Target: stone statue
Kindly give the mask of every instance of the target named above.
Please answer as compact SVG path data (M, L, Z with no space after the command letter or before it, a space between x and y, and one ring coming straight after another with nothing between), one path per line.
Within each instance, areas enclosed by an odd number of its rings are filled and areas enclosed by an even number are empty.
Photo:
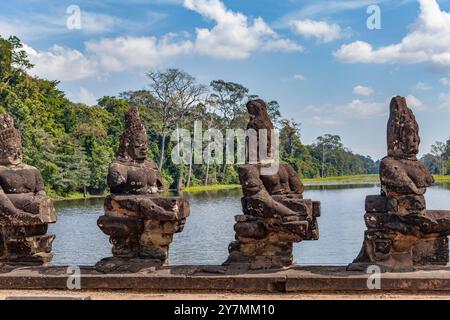
M125 116L125 125L126 129L121 138L119 150L116 158L111 164L109 168L108 183L111 193L116 194L147 194L156 193L162 191L163 183L158 167L154 161L147 159L147 135L146 130L140 121L137 109L131 109Z
M46 196L43 179L39 171L34 167L22 163L22 148L19 130L14 127L14 123L11 116L3 114L0 118L0 230L0 262L12 265L37 265L49 263L52 258L51 247L55 236L47 234L48 223L56 223L56 213L50 198Z
M137 271L144 268L162 266L167 262L169 245L172 241L174 232L182 232L186 218L189 214L189 202L182 197L163 197L158 195L163 189L163 181L159 170L155 162L147 159L147 135L146 130L140 120L138 108L132 108L125 114L125 130L120 141L120 146L115 160L110 165L108 175L108 184L112 194L105 199L105 214L99 218L98 225L103 232L108 235L113 246L113 257L104 259L97 263L96 270L103 272L119 271L128 272Z
M284 163L278 164L278 171L269 175L261 173L264 166L270 166L275 161L273 155L273 144L270 136L274 128L267 113L267 106L261 99L248 102L247 106L250 116L250 120L247 129L267 129L268 153L268 159L258 159L256 164L249 163L239 167L238 172L243 192L242 204L244 215L235 216L236 223L234 227L236 240L229 245L229 257L223 265L246 270L251 269L266 269L286 267L292 264L293 260L292 253L293 242L298 242L304 240L315 240L319 238L317 219L320 215L320 203L303 199L302 195L304 188L302 183L294 169L288 164Z
M420 141L418 125L412 112L407 106L405 98L401 97L396 97L391 100L387 132L388 156L383 159L380 165L381 196L367 196L365 205L366 209L365 220L368 229L365 233L364 242L360 253L353 263L348 266L348 270L364 270L370 265L376 264L384 271L402 271L411 270L416 266L433 264L440 265L447 264L449 256L448 237L450 230L450 211L433 211L427 210L424 196L427 188L433 184L434 180L431 174L417 158Z

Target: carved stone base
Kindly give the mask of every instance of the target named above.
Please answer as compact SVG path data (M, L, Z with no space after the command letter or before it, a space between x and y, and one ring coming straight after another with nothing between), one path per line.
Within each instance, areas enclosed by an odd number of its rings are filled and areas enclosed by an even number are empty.
M121 269L128 264L136 264L135 268L130 266L133 270L141 265L164 265L168 257L169 246L173 239L173 234L183 230L186 218L189 214L189 204L183 197L158 197L150 195L110 195L105 201L105 215L98 218L98 225L103 232L110 236L110 241L113 245L112 252L114 256L113 262ZM113 268L109 259L104 262L99 262L99 268L103 270Z
M293 243L305 240L317 240L319 235L316 217L320 216L320 206L318 202L312 202L311 200L297 199L276 199L292 210L296 209L297 215L280 217L276 215L268 217L267 212L265 217L250 215L239 215L235 216L236 223L234 227L236 241L231 242L229 246L229 256L223 265L231 267L250 270L265 269L273 269L287 267L293 264Z
M51 252L53 243L55 236L50 234L46 234L47 230L47 225L38 225L34 226L23 226L19 227L5 226L1 227L0 236L0 261L10 265L40 265L49 263L53 257Z
M412 271L416 266L433 265L446 265L449 258L449 247L448 236L450 232L450 211L425 211L425 201L423 196L411 195L403 195L401 196L367 196L366 201L366 208L365 221L368 228L365 232L363 246L357 258L347 267L349 271L361 271L372 265L377 265L384 271Z

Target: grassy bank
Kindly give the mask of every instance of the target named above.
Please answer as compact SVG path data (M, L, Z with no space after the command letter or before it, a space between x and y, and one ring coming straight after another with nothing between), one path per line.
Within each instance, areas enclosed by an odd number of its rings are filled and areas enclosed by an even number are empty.
M217 185L199 186L195 186L183 189L184 191L194 193L194 192L211 191L224 190L241 188L241 185L237 184L225 185L219 185L221 184Z
M450 175L434 175L435 181L441 183L450 183Z
M301 179L306 186L346 185L367 184L375 184L379 183L379 174L367 174L365 175L339 176L319 178L309 178ZM217 185L199 186L194 186L184 189L184 191L192 193L198 192L237 189L242 187L238 184L224 185L218 184ZM66 196L59 196L55 194L48 194L54 200L72 200L85 199L82 193L73 193ZM450 175L434 175L435 181L438 183L450 183ZM103 197L106 195L90 195L88 194L86 199Z
M335 185L358 184L366 184L379 183L379 174L366 174L364 175L338 176L332 177L316 178L312 178L302 179L305 185Z
M48 193L49 197L53 200L55 201L72 200L88 199L97 198L101 198L105 196L106 195L93 195L87 194L85 198L83 193L73 193L63 196L58 195L53 193Z

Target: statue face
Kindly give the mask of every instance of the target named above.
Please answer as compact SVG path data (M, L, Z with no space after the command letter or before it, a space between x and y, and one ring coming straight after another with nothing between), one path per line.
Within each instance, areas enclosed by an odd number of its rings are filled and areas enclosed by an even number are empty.
M135 135L128 146L128 153L131 158L136 161L144 161L147 157L147 138L146 134L141 134Z
M9 140L10 141L6 141L6 143L3 149L1 150L0 155L0 163L4 165L17 165L21 163L23 158L22 151L22 147L20 142L19 141Z
M403 139L402 150L405 154L409 154L413 155L418 154L419 150L420 138L417 131L417 128L414 127L413 124L407 124L404 129L404 134Z

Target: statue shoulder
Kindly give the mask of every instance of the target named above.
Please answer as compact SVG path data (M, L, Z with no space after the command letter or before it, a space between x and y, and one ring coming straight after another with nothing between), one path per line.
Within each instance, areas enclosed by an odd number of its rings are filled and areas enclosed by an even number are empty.
M155 170L158 170L159 172L159 167L155 161L150 159L147 159L146 162L146 166L147 166Z

